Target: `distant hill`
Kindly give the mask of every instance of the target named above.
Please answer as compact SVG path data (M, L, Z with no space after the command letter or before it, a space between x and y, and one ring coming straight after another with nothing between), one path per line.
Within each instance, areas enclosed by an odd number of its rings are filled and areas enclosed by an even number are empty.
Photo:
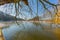
M33 18L28 20L29 21L39 21L40 19L39 18L41 17L37 16Z
M12 16L1 11L0 12L0 21L15 21L15 19L16 21L15 16ZM17 18L17 20L22 21L25 19Z

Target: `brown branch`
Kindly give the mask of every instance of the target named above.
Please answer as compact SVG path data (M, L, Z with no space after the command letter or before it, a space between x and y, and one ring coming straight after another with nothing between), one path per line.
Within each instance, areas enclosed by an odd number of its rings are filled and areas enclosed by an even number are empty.
M17 3L21 1L21 0L0 0L0 5L2 5L10 3ZM27 6L28 4L28 0L22 0Z

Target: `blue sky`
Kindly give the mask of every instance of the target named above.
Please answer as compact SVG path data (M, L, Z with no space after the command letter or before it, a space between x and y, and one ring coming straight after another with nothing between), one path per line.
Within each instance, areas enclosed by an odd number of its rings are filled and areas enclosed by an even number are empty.
M0 11L3 11L5 13L9 14L14 16L15 15L15 7L14 7L14 4L5 4L5 5L0 6ZM23 13L24 15L19 15L21 18L27 18L28 19L31 18L31 12L29 11L29 7L25 5L24 4L23 2L21 4L24 7L21 9L21 13ZM28 0L29 4L33 12L32 12L34 14L33 17L37 15L35 15L37 13L37 0ZM43 8L40 2L38 2L38 15L41 16L45 13L45 10ZM49 0L51 3L57 4L58 2L57 0ZM52 10L51 8L48 8ZM10 5L12 5L10 6ZM32 2L33 1L33 2ZM49 6L49 5L48 6ZM12 6L12 7L11 6ZM11 10L12 9L12 10Z

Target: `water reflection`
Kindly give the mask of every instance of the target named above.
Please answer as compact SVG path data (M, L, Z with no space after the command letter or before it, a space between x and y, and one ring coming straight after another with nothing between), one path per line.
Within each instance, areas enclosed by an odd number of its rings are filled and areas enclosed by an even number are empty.
M46 23L40 23L28 22L19 22L20 25L19 26L15 23L11 24L8 28L4 28L3 31L4 36L6 40L57 40L56 36L54 35L52 31L52 27L50 27L50 24Z

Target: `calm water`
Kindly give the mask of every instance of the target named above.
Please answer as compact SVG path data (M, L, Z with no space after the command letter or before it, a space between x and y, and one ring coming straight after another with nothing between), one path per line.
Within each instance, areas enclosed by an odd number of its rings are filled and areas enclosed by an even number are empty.
M18 25L15 23L10 24L8 27L4 28L3 27L3 31L2 29L5 40L57 40L57 39L53 32L52 32L55 27L56 26L51 26L51 24L45 23L41 23L29 22L19 22L19 25Z

